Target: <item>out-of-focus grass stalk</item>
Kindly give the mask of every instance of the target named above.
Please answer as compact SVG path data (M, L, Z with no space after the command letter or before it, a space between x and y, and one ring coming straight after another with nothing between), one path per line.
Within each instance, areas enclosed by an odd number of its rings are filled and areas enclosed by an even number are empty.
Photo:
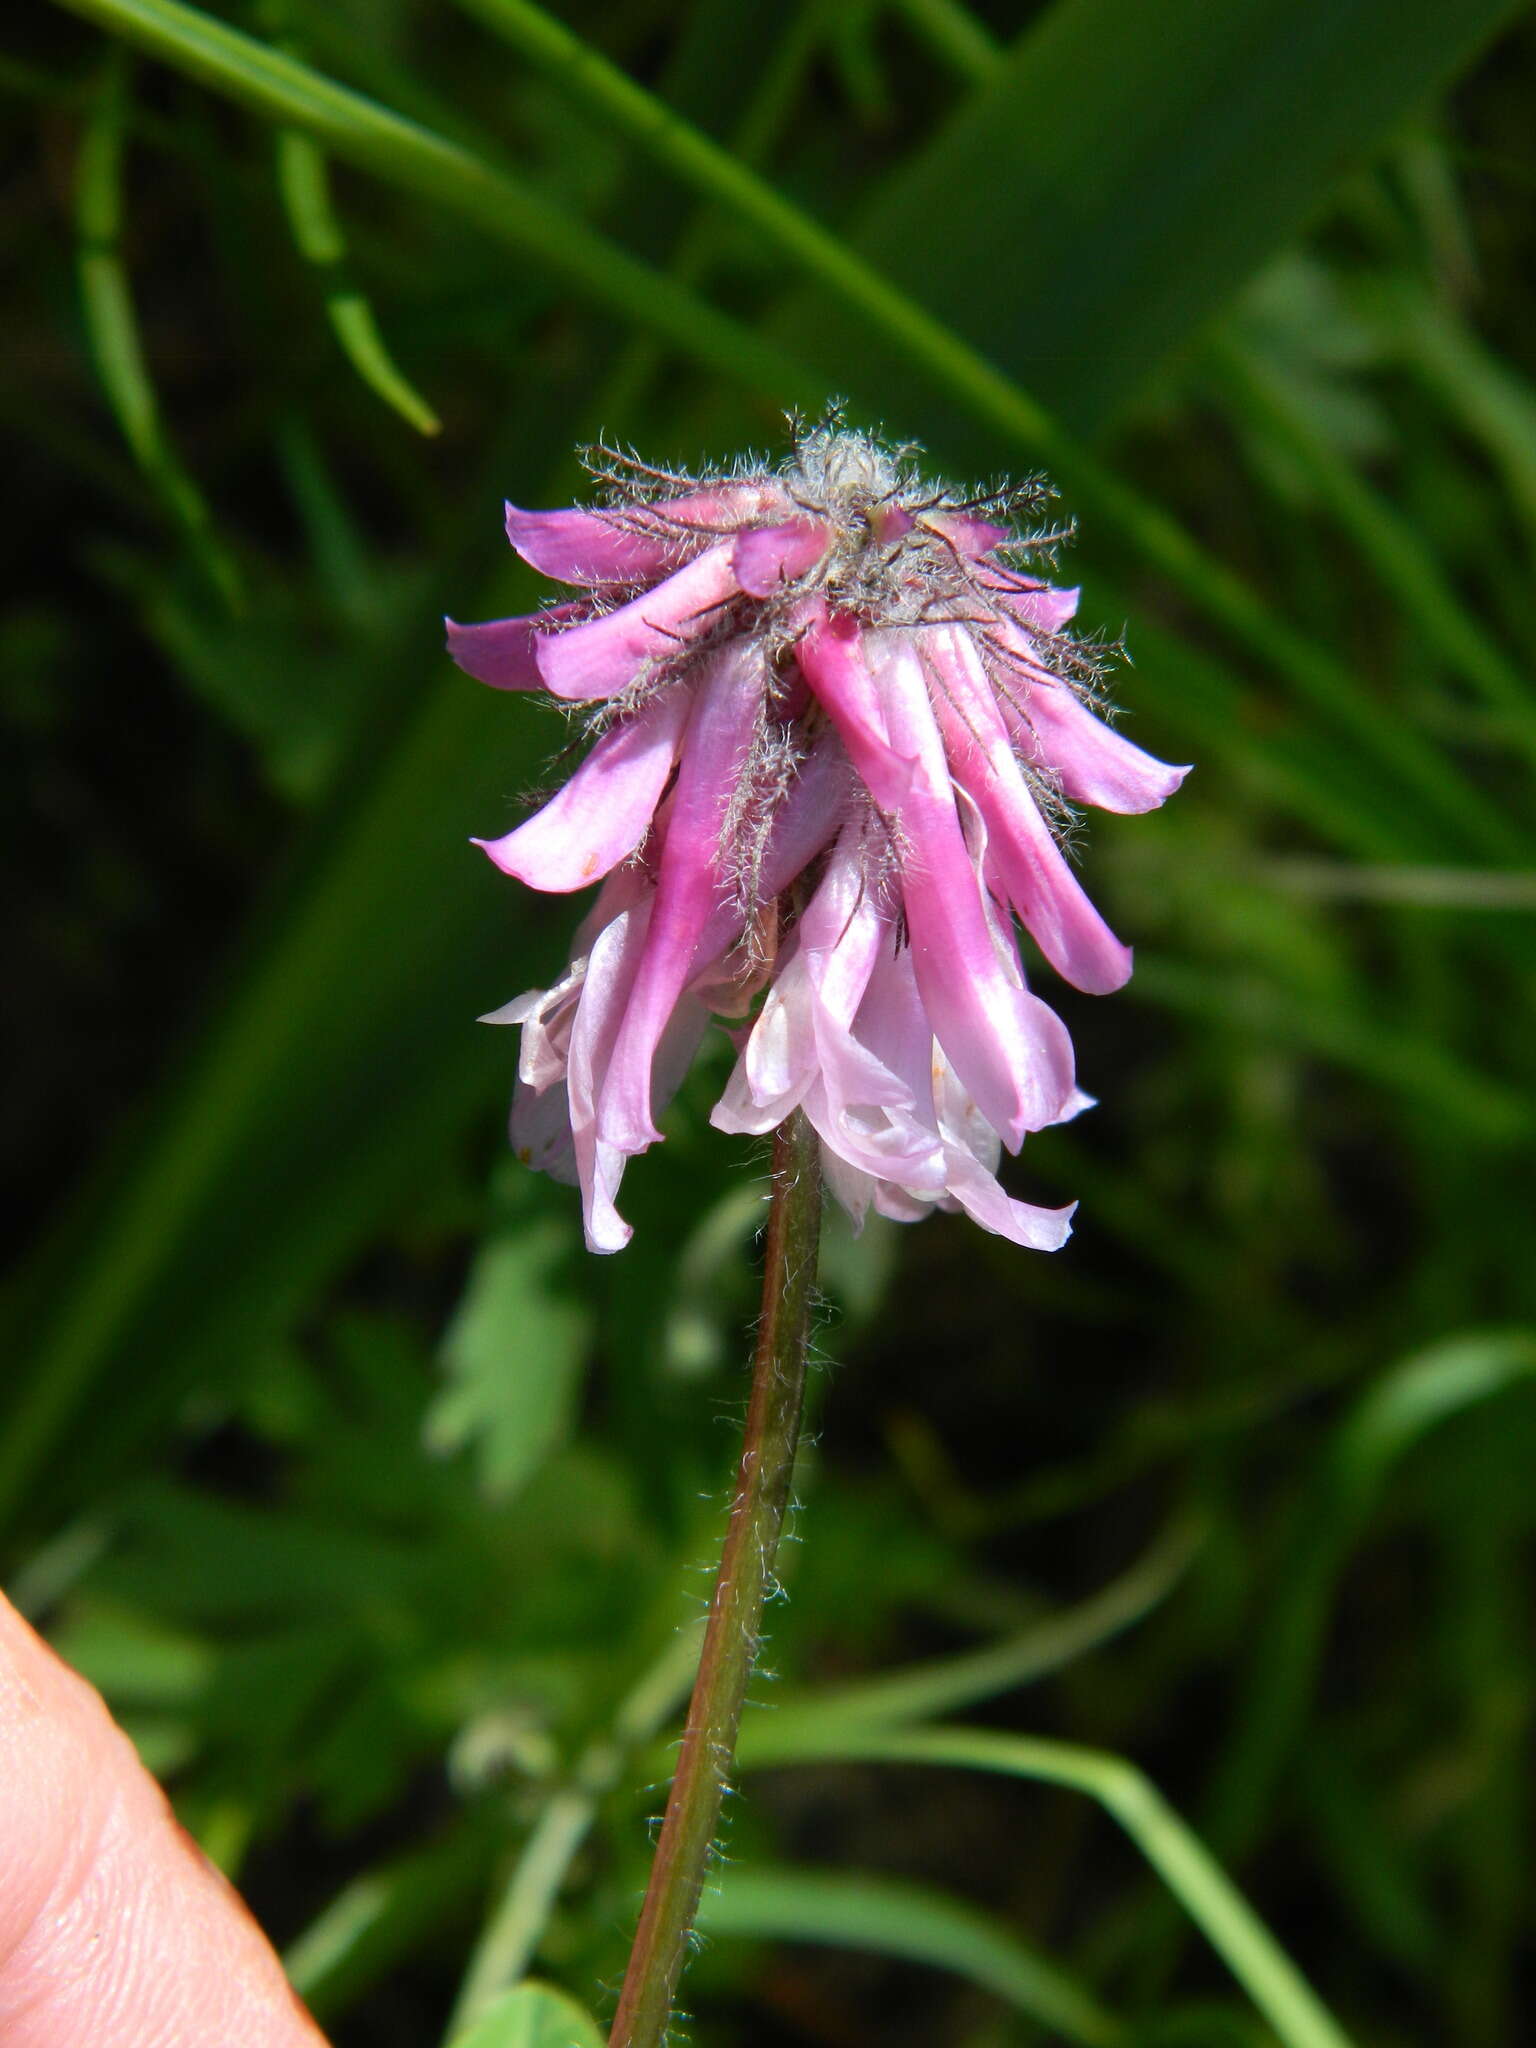
M818 406L826 395L819 379L790 356L661 276L504 169L493 166L476 155L178 0L56 0L60 4L269 120L307 133L333 155L455 211L515 247L623 318L665 334L688 355L778 401Z
M586 1748L568 1782L550 1797L532 1830L503 1893L478 1939L444 2037L449 2043L502 1991L517 1982L530 1967L571 1865L597 1819L601 1798L617 1784L634 1751L654 1738L685 1695L698 1667L700 1630L695 1625L681 1631L621 1705L610 1735Z
M1414 530L1365 482L1276 377L1236 341L1226 337L1211 343L1212 359L1223 384L1248 417L1257 422L1299 462L1333 514L1429 644L1497 711L1506 716L1511 737L1532 759L1536 759L1536 686L1506 657L1463 604Z
M770 1716L754 1723L740 1750L744 1769L831 1760L945 1765L1031 1779L1086 1793L1116 1819L1227 1964L1287 2048L1351 2048L1348 2037L1212 1857L1142 1773L1120 1756L1053 1741L966 1727L888 1729L864 1727L838 1714L829 1714L817 1723L802 1715L782 1733Z
M130 94L129 66L124 54L115 50L107 60L81 142L76 185L77 264L85 326L97 372L128 447L188 541L196 560L227 605L238 608L241 587L233 562L215 540L209 508L168 441L146 365L121 250L123 149Z
M895 0L896 11L906 18L912 29L945 61L959 78L972 85L983 83L999 62L1003 51L987 27L955 0Z
M322 277L327 316L342 349L362 380L392 409L422 434L433 435L441 431L438 416L393 362L368 299L345 274L346 242L331 201L326 158L309 136L285 128L276 137L278 182L284 206L300 252Z

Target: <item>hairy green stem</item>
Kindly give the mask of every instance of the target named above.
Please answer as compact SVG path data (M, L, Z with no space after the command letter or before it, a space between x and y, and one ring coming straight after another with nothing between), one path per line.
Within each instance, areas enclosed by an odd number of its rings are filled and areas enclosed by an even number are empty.
M679 1759L610 2039L610 2048L657 2048L666 2035L726 1788L790 1489L799 1430L818 1249L821 1197L817 1140L802 1113L796 1110L774 1133L772 1191L766 1239L762 1305L737 1482Z

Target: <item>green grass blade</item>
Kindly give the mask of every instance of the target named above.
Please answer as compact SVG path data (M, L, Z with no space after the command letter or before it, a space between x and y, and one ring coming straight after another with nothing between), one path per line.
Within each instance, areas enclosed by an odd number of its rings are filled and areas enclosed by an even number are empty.
M543 266L592 301L668 338L685 355L781 403L818 407L826 396L823 384L788 353L761 339L607 240L511 174L285 55L176 0L56 0L60 4L266 119L308 135L327 153L452 210Z
M931 1728L898 1731L870 1730L830 1715L814 1726L802 1718L783 1740L769 1716L744 1735L738 1759L743 1769L831 1760L940 1765L1030 1779L1078 1791L1096 1800L1124 1829L1225 1962L1287 2048L1350 2048L1349 2039L1219 1866L1141 1772L1121 1757L1057 1742L970 1728Z
M731 1869L702 1898L698 1925L704 1935L795 1941L867 1950L947 1970L965 1978L1052 2031L1053 2037L1089 2048L1110 2048L1129 2039L1126 2027L1082 1986L992 1917L934 1890L883 1878L809 1869L760 1867Z
M1199 1547L1201 1532L1192 1523L1176 1523L1126 1573L1089 1599L1012 1637L965 1653L883 1675L836 1692L800 1701L791 1696L775 1701L771 1710L774 1720L793 1719L802 1711L818 1719L833 1712L865 1726L911 1722L955 1711L1039 1680L1135 1625L1164 1600L1183 1577Z
M528 1983L508 1993L464 2031L451 2037L450 2048L603 2048L603 2035L595 2020L565 1994L545 1985Z
M1506 715L1514 742L1536 761L1536 684L1509 660L1463 604L1412 526L1366 483L1286 389L1253 354L1229 337L1212 344L1218 373L1241 407L1299 461L1324 501L1427 642L1498 712Z
M1208 1830L1224 1850L1239 1854L1248 1847L1303 1722L1314 1685L1339 1576L1391 1470L1423 1436L1472 1405L1536 1378L1536 1331L1517 1329L1463 1333L1416 1354L1387 1373L1361 1397L1336 1433L1297 1519L1294 1543L1279 1579L1269 1619L1257 1642L1232 1743L1218 1770L1209 1808Z
M1273 250L1299 230L1349 170L1366 162L1407 114L1461 71L1517 9L1511 0L1346 0L1231 0L1214 10L1207 0L1060 0L1037 15L986 84L877 196L854 239L861 255L928 307L943 310L970 346L1029 387L1071 430L1099 434ZM871 391L898 418L912 415L911 368L893 356L870 364ZM849 326L830 304L813 324L820 361L846 360ZM974 435L962 443L981 466L995 459Z
M196 561L227 606L239 607L240 581L231 556L217 543L208 506L169 442L145 360L120 243L123 211L122 168L129 90L126 62L117 54L106 66L82 137L76 188L77 266L86 333L98 375L128 447L186 539Z
M345 277L346 242L332 203L324 155L308 136L288 129L277 136L278 182L286 213L302 255L321 274L328 317L342 349L366 385L421 434L432 435L441 431L437 414L392 361L368 299Z

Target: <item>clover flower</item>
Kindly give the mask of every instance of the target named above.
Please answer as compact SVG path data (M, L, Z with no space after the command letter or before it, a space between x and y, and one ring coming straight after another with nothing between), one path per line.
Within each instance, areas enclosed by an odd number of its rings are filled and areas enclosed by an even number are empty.
M1063 850L1076 803L1133 813L1159 806L1188 772L1153 760L1102 721L1097 695L1108 650L1067 633L1078 596L1030 573L1062 535L1018 530L1049 496L1042 485L969 495L922 481L910 455L846 428L836 413L799 435L787 463L694 479L605 450L589 464L607 493L599 508L506 513L509 541L528 564L580 594L530 617L448 627L450 654L466 672L497 689L545 691L571 708L594 743L563 789L505 837L477 841L500 869L535 889L568 893L601 882L563 979L490 1015L523 1028L511 1137L524 1161L581 1186L589 1247L614 1252L631 1237L615 1205L626 1162L658 1140L657 1117L678 1088L713 1016L737 1020L738 1061L711 1120L725 1131L766 1132L799 1106L818 1132L827 1182L858 1224L870 1208L906 1221L943 1206L1027 1247L1058 1249L1073 1214L1011 1199L995 1178L1001 1150L1084 1109L1066 1027L1026 985L1014 917L1054 969L1080 990L1106 994L1128 978L1132 958L1087 899Z

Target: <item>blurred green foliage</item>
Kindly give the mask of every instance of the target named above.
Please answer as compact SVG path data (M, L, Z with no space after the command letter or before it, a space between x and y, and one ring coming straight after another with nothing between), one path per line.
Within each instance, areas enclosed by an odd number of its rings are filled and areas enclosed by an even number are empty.
M1313 2043L1374 2043L1518 2041L1533 1955L1530 1560L1536 1428L1532 991L1536 991L1536 390L1530 381L1533 35L1506 5L1398 0L1058 0L1040 9L936 0L569 0L559 20L515 0L226 0L216 18L161 0L73 0L3 29L11 599L0 628L0 691L14 812L10 1154L27 1229L5 1298L0 1533L11 1590L104 1690L208 1849L242 1881L341 2048L569 2043L618 1977L730 1465L763 1160L706 1130L722 1039L628 1185L637 1243L607 1263L583 1254L573 1200L501 1156L512 1042L471 1020L559 966L568 908L516 892L467 849L536 786L557 728L446 669L436 619L527 609L540 593L501 547L498 503L568 497L573 444L604 430L660 459L775 445L782 408L836 392L960 473L1047 466L1061 485L1088 622L1127 630L1122 698L1137 738L1200 771L1155 819L1093 821L1086 869L1139 963L1112 1004L1056 990L1099 1110L1030 1144L1014 1185L1083 1206L1067 1252L1031 1259L952 1220L828 1239L817 1431L706 1946L689 1987L698 2040L710 2044Z

